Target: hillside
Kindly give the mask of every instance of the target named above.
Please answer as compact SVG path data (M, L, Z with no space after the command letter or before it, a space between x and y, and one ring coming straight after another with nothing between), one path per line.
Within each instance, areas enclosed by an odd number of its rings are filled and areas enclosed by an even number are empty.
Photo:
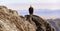
M57 19L49 19L45 20L47 21L57 30L55 31L60 31L60 18L55 18Z
M4 6L0 6L0 31L55 31L53 27L48 23L45 21L40 17L36 15L31 15L33 16L29 15L25 15L24 17L19 15L18 14L16 10L8 9L8 8Z

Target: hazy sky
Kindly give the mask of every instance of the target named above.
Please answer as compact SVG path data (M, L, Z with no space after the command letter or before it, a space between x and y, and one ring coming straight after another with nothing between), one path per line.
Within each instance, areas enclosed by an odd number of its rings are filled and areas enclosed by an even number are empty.
M0 0L0 5L5 5L10 8L19 10L22 9L20 10L27 9L28 9L30 5L30 4L36 9L60 9L60 0Z
M33 13L43 17L43 18L59 18L60 17L60 14L59 13L60 13L60 0L0 0L0 5L4 5L7 6L8 8L15 9L15 10L18 10L19 13L20 14L22 15L22 14L27 14L28 13L28 11L26 12L25 10L28 10L28 9L31 4L34 9L43 9L43 11L42 10L38 10L37 11L35 10L36 13ZM23 11L19 11L19 10L23 10ZM49 9L46 11L46 9ZM52 14L51 11L52 11ZM41 12L43 12L41 13ZM48 12L46 13L46 12ZM57 10L58 10L58 11ZM24 11L25 11L25 12Z

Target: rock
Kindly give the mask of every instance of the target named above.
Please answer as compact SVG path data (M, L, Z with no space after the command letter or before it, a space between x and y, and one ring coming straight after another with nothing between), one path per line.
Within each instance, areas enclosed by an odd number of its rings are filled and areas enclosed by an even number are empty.
M27 22L28 20L31 24L32 22L30 21L33 21L36 25L37 28L36 31L55 31L53 27L47 22L45 21L40 17L36 15L31 15L33 16L29 15L25 15Z
M17 12L7 8L4 6L5 7L1 6L0 5L1 10L0 8L0 30L3 31L36 31L36 29L35 25L32 24L25 19L24 19L17 14ZM17 15L17 16L16 17L16 15Z
M18 15L17 11L10 9L8 9L8 8L4 6L0 6L0 31L55 31L53 27L48 23L43 20L43 19L38 16L34 15L33 16L27 15L25 17L21 16Z

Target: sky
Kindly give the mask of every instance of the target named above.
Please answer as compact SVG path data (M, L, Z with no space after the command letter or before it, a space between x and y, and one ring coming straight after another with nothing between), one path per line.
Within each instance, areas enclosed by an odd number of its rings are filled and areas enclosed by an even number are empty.
M60 0L0 0L0 5L5 5L9 8L18 10L22 10L26 9L27 10L31 4L34 8L35 9L54 9L52 10L56 9L60 9Z
M32 6L33 7L35 11L34 14L41 16L43 18L48 18L46 19L51 18L59 18L60 16L59 12L60 14L60 0L0 0L0 5L2 5L6 6L10 9L18 10L18 13L21 15L25 14L23 15L28 14L28 11L27 11L31 4ZM37 9L37 10L36 11L36 9ZM23 10L23 11L22 12L22 10ZM25 10L26 10L26 11L25 12Z

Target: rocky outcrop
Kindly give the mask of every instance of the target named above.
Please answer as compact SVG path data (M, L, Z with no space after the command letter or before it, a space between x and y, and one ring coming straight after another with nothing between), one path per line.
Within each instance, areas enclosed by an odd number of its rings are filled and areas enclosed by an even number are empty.
M16 11L9 9L8 8L4 6L0 6L0 30L3 31L35 31L36 30L36 26L30 23L18 15Z
M30 16L32 15L26 15L25 17L27 18L25 19L31 23L32 23L32 20L34 22L37 28L36 31L55 31L53 27L47 22L42 19L41 17L34 15Z
M25 17L21 16L18 15L17 11L9 9L8 8L4 6L0 6L0 31L54 31L54 29L50 24L46 22L41 18L38 16L34 15L30 16L31 15L26 15Z

